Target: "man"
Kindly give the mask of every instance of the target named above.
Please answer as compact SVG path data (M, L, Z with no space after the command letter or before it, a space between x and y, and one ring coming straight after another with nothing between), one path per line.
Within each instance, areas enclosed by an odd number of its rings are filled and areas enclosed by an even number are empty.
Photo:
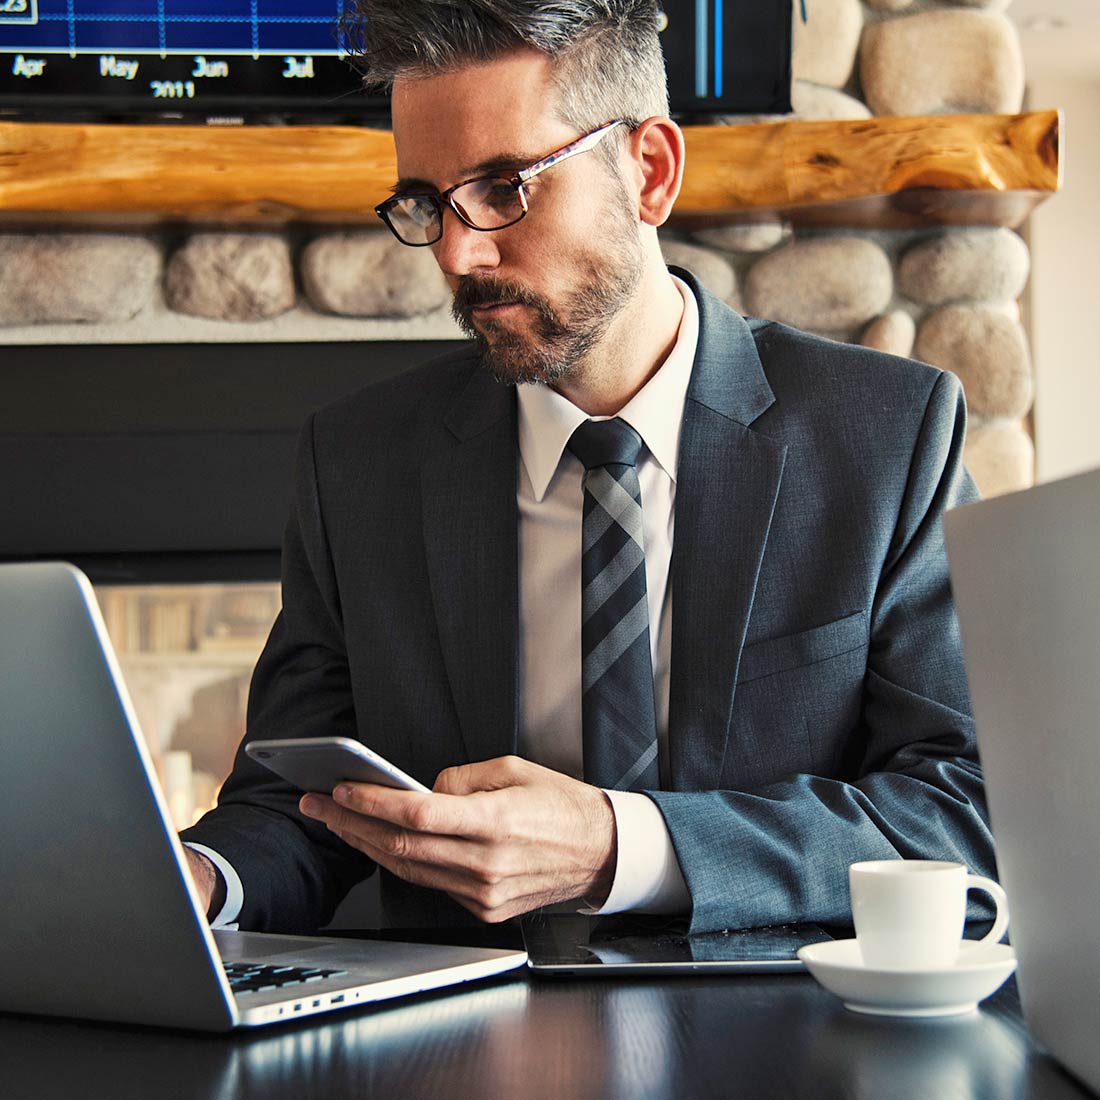
M989 874L993 859L940 529L943 510L974 495L961 463L965 413L957 380L937 371L740 317L663 263L656 234L677 197L685 158L681 133L668 119L653 0L364 0L370 75L391 83L399 181L378 213L405 244L432 247L474 344L423 369L345 399L306 422L284 555L284 608L254 676L247 737L355 736L435 789L429 796L358 783L303 798L240 755L217 808L184 836L213 918L259 929L309 930L324 923L348 887L379 865L388 924L499 921L547 904L690 913L692 930L847 916L846 866L853 860L896 856L954 858Z

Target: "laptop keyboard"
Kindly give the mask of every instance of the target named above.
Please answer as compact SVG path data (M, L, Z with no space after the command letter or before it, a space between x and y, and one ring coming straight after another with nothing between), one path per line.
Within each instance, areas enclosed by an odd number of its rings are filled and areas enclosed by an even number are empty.
M284 987L310 983L324 979L346 975L348 971L340 969L328 969L224 962L224 966L231 989L236 996L275 990Z

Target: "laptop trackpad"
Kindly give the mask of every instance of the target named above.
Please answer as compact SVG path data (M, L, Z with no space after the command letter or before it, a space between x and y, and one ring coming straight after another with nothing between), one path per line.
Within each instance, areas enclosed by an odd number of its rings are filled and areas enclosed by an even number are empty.
M218 951L223 961L230 962L241 960L268 959L292 956L298 958L307 955L318 962L326 954L354 955L359 944L343 939L298 936L219 930L213 932Z

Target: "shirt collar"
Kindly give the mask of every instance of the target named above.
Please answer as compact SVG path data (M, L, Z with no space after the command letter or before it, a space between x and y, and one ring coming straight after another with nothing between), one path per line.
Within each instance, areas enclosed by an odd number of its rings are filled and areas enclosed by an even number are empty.
M690 288L676 276L671 276L684 301L684 309L675 344L662 365L646 384L617 414L640 434L646 447L671 480L675 482L683 410L695 356L699 329L698 307ZM545 384L517 385L519 448L536 503L541 502L557 469L567 443L576 428L589 417L584 411Z

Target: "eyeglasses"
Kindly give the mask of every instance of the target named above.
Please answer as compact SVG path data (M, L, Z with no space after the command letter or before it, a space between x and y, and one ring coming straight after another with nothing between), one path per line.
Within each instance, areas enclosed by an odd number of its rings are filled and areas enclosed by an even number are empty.
M439 194L397 194L375 207L375 211L402 244L418 247L434 244L443 236L443 208L448 205L463 223L474 230L490 232L514 225L527 214L529 206L524 184L542 172L570 157L594 148L615 126L627 124L626 120L617 119L600 126L509 177L492 175L466 180Z

